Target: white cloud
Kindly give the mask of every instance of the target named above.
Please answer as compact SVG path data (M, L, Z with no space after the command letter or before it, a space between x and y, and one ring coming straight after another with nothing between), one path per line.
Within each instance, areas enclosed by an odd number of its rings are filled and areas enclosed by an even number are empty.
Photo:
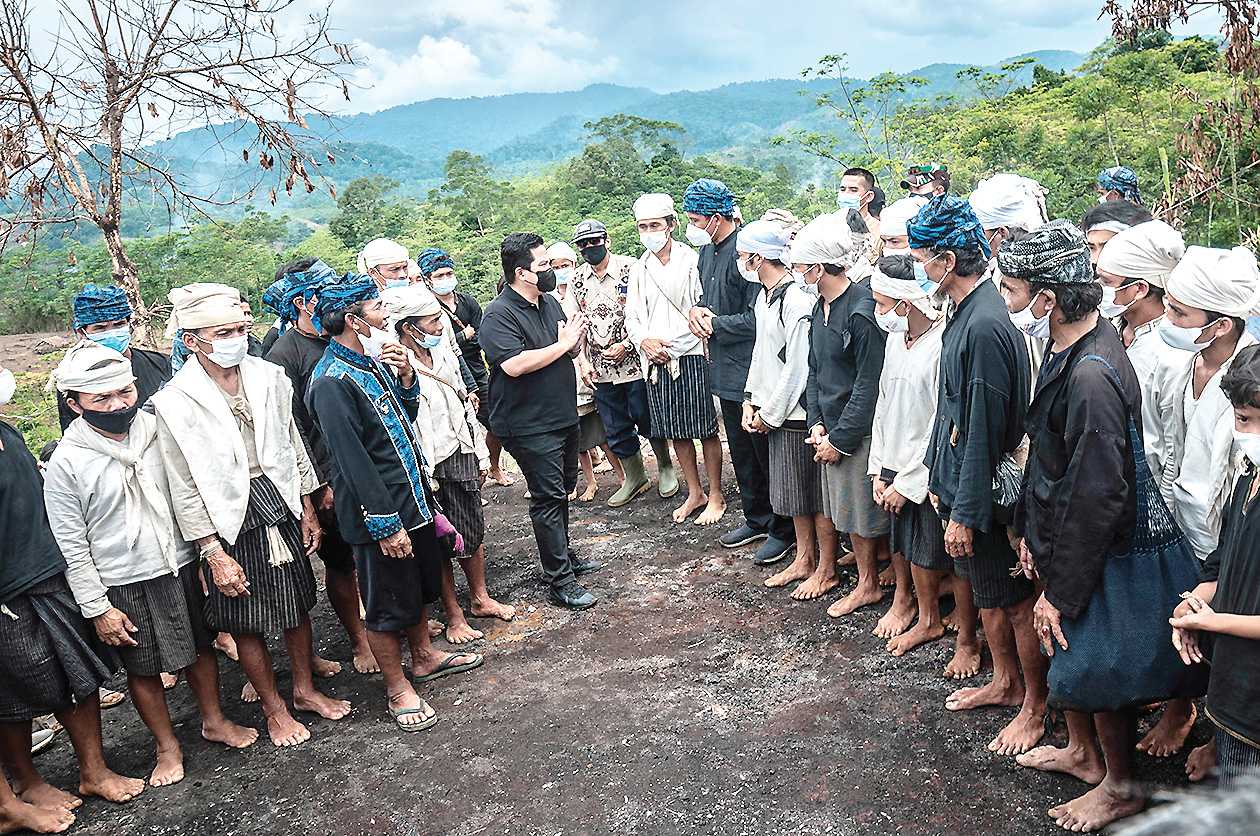
M355 31L363 34L354 41L359 65L351 76L354 89L347 111L372 111L422 99L575 89L613 76L619 67L619 59L602 51L598 42L586 34L566 27L559 5L553 0L436 0L415 6L378 0L354 6ZM391 47L399 32L422 33L418 42ZM362 21L373 21L367 28Z

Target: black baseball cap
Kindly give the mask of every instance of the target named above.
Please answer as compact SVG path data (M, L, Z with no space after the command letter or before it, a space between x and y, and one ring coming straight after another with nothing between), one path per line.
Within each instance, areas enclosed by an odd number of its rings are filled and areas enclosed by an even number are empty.
M575 228L574 235L570 243L575 244L582 240L598 238L606 236L607 232L606 227L602 222L592 219L588 219L579 223Z

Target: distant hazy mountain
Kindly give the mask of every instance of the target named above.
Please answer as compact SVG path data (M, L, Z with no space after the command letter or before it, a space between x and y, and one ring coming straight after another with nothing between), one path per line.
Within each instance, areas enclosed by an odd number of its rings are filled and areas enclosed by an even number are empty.
M401 181L405 192L419 195L441 182L444 159L452 150L465 149L485 156L505 177L537 171L578 152L586 142L583 123L618 112L676 122L686 128L685 153L719 153L739 159L789 127L824 126L828 115L814 104L817 94L835 87L833 82L777 79L729 84L715 89L661 94L646 89L602 84L571 92L514 94L505 96L427 100L367 114L311 122L312 132L329 137L338 161L322 167L322 172L340 184L363 174L381 173ZM229 182L243 172L240 153L247 130L233 137L232 126L187 131L149 148L184 173L194 172L207 183ZM970 96L954 75L968 64L933 64L908 73L928 81L914 96L928 98L946 94ZM1049 70L1072 70L1087 56L1070 51L1042 51L1012 58L1031 57ZM1031 67L1024 69L1021 81L1031 78Z

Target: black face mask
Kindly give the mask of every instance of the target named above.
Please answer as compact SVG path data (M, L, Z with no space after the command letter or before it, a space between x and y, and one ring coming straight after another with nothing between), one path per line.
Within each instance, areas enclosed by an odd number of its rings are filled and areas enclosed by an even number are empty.
M592 266L602 263L607 255L607 246L602 244L581 249L584 260Z
M537 278L536 288L543 293L549 293L555 290L557 286L557 278L554 269L549 268L544 271L540 271L535 274Z
M83 419L90 425L104 432L115 434L126 433L133 422L140 405L137 404L122 410L114 411L95 411L84 408L82 412Z

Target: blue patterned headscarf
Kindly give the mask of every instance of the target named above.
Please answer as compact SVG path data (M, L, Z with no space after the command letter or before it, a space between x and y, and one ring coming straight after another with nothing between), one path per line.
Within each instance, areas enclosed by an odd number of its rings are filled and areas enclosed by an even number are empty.
M1115 166L1101 171L1097 178L1097 183L1100 188L1106 191L1116 191L1125 199L1137 204L1141 203L1137 176L1133 170L1125 166Z
M132 317L133 311L122 288L112 285L97 285L89 282L74 298L72 303L73 317L73 329L77 330L85 326L101 322L128 319Z
M707 216L718 214L730 217L734 215L735 203L734 195L728 187L720 181L702 177L686 187L683 198L683 211Z
M437 270L446 268L455 269L455 264L452 258L443 250L439 248L431 247L422 251L417 257L417 264L423 276L428 277Z
M968 201L955 195L945 193L930 200L907 224L907 233L910 247L916 249L924 248L939 249L953 248L964 249L979 249L987 259L991 252L980 222Z
M337 282L324 285L321 289L312 316L313 325L319 331L323 332L322 319L330 314L342 311L357 303L379 297L380 293L375 281L367 275L348 273Z
M183 342L184 329L177 329L174 335L170 357L172 373L179 371L185 363L190 354L188 349Z
M294 323L299 319L299 313L293 302L299 297L309 302L325 285L339 280L337 274L323 261L317 260L304 270L291 272L269 286L263 294L262 299L263 305L281 320L282 325Z

